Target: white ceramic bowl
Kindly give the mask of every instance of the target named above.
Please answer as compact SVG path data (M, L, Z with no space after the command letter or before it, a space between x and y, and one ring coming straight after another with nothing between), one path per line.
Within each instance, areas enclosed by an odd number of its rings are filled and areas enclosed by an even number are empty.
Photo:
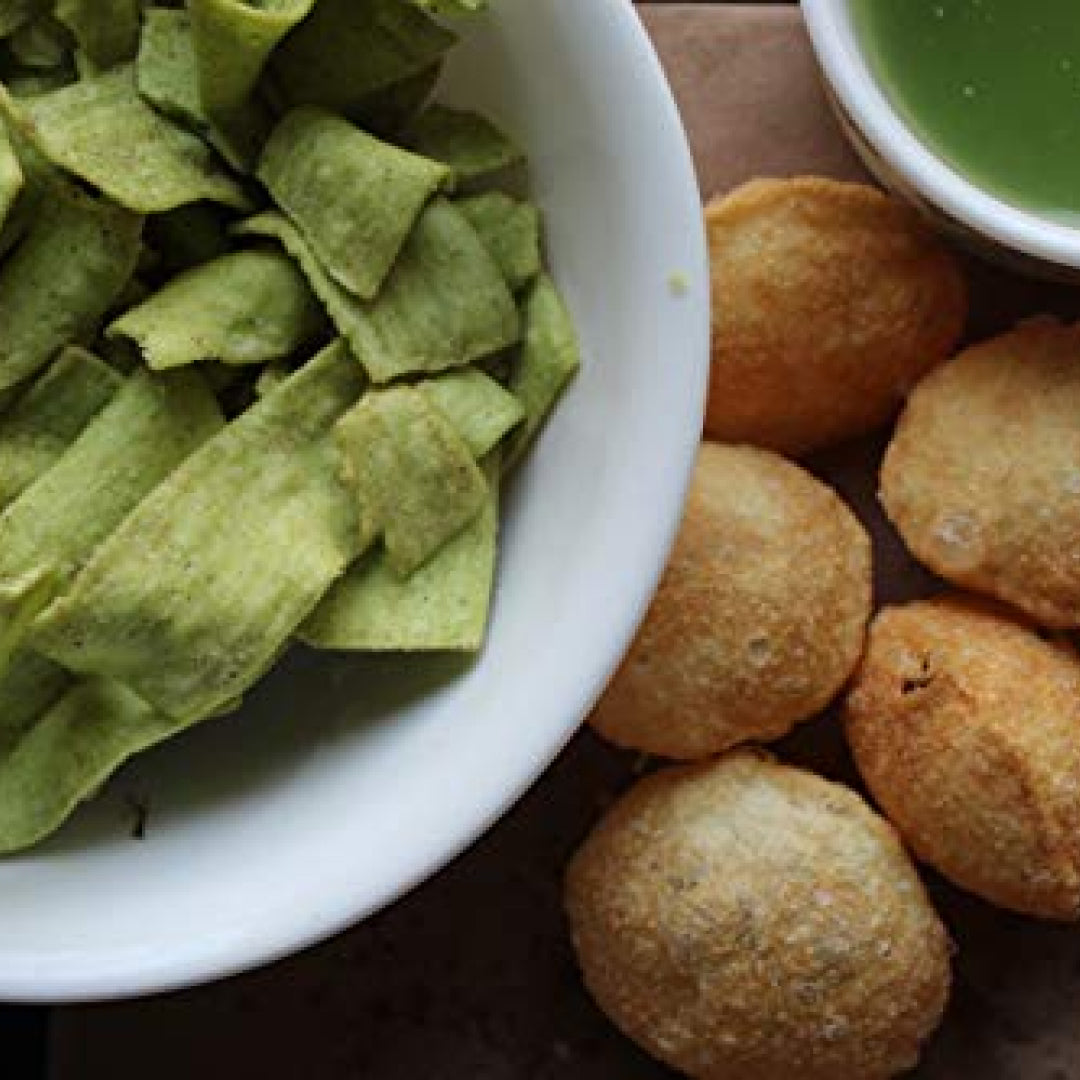
M802 0L802 8L813 46L848 135L868 166L883 183L922 207L939 224L990 257L1045 274L1072 277L1080 267L1080 229L1048 219L997 198L970 181L943 160L908 127L874 77L854 26L849 0Z
M510 493L493 625L487 649L472 669L450 662L291 655L235 717L212 723L134 763L45 847L0 863L0 998L27 1000L101 999L184 986L266 962L353 924L424 879L481 834L545 768L580 723L628 645L665 563L699 436L708 357L708 286L699 197L683 129L655 55L627 0L495 0L492 17L477 25L453 59L446 97L493 111L522 139L532 156L536 194L545 209L552 268L578 321L586 358L584 370ZM131 838L132 801L149 803L146 838Z

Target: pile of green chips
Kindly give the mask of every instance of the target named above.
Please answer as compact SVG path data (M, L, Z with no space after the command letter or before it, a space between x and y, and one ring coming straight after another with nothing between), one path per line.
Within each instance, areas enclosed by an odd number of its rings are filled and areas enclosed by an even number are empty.
M430 103L458 18L483 17L481 0L0 0L0 746L0 853L23 849L48 835L129 756L210 717L231 711L295 639L317 648L358 651L477 651L483 644L495 569L501 480L524 453L579 363L575 329L542 263L540 213L506 189L522 190L524 163L517 145L484 117Z

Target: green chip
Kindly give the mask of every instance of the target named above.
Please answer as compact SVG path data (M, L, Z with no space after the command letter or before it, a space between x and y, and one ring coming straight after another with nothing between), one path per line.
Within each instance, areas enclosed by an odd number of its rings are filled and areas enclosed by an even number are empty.
M442 413L465 442L473 456L478 460L487 456L524 418L524 410L517 398L489 376L473 368L467 368L418 383L416 388Z
M348 291L363 299L372 299L382 286L421 210L447 176L447 170L439 164L385 143L324 110L307 107L294 110L276 127L261 157L257 173L276 203L296 225L330 276Z
M363 303L335 282L325 270L294 224L279 212L268 212L242 222L233 229L240 236L255 236L274 240L279 243L302 271L337 331L351 345L354 340L360 340L365 316Z
M422 214L378 298L363 308L363 316L352 329L348 342L374 382L384 382L408 374L434 373L463 366L516 342L520 326L512 297L497 266L478 235L459 210L445 200L436 200Z
M475 15L488 9L488 0L411 0L422 9L437 14L450 16Z
M428 100L440 77L442 69L441 63L436 63L417 74L366 95L348 112L348 118L367 131L394 142L400 142L400 132L419 112Z
M200 99L196 67L195 46L188 11L162 8L150 8L145 13L136 66L136 83L140 94L159 111L197 131L203 130L207 124Z
M36 373L67 343L89 340L105 314L131 277L140 253L142 218L113 204L90 197L74 189L57 187L35 204L29 233L0 269L0 389L7 388Z
M14 658L24 650L24 640L33 621L44 607L51 601L62 584L61 575L49 566L41 565L19 576L0 581L0 677L6 672Z
M333 425L352 406L363 387L362 374L346 349L333 345L230 424L153 491L98 550L68 593L40 617L33 636L34 647L73 670L116 677L170 716L198 718L235 702L271 666L298 626L358 553L354 501L338 479L339 464L332 436Z
M46 7L45 0L0 0L0 37L8 37Z
M358 300L331 279L297 230L279 214L264 214L239 225L240 234L274 237L296 260L331 319L373 381L383 383L404 375L431 374L459 367L511 345L518 339L520 323L513 299L499 269L472 226L452 204L436 199L422 214L378 298L369 304Z
M101 71L133 58L138 48L140 24L140 0L56 0L55 15L73 33L80 52L89 62L91 68Z
M0 760L7 756L30 727L60 698L71 683L71 676L60 666L29 650L19 650L12 657L6 672L0 678Z
M62 25L47 15L38 15L13 33L7 44L13 58L28 69L47 71L67 66L70 62L72 40L70 35Z
M524 339L520 358L512 373L509 388L522 404L525 414L525 423L512 436L507 450L505 466L508 470L519 461L529 447L566 386L580 368L580 349L573 321L548 275L540 275L524 303Z
M257 85L267 60L277 45L313 8L315 0L261 0L257 4L245 0L188 0L187 7L191 19L199 94L203 113L220 134L219 146L233 164L247 168L254 160L270 126L270 117L256 93Z
M391 567L384 549L372 549L337 582L301 628L299 637L316 648L351 651L450 651L475 652L481 648L485 636L496 565L499 506L499 456L497 452L485 462L486 496L480 515L404 581Z
M292 369L284 362L275 362L267 365L260 373L255 382L254 389L256 396L260 398L266 396L275 390L287 380L293 373Z
M311 15L282 43L269 64L270 78L275 94L285 106L317 105L347 116L355 116L372 94L421 74L439 63L457 38L407 0L320 0Z
M124 337L138 344L150 369L163 370L213 359L227 365L259 364L286 357L324 332L326 320L303 275L288 256L276 250L248 250L225 255L184 272L167 283L164 288L113 322L107 332L110 337Z
M90 679L77 682L0 757L0 853L10 853L30 847L56 830L83 800L93 795L125 760L177 733L185 726L162 716L124 686L107 680Z
M56 193L57 187L65 192L71 190L60 173L39 152L23 131L17 115L20 105L0 86L0 112L4 118L0 128L13 155L22 179L0 227L0 257L6 256L23 238L36 218L43 201ZM9 163L6 170L8 181L7 188L9 196L15 181L13 166Z
M51 366L0 418L0 508L6 506L57 462L86 426L114 396L122 381L120 375L92 354L77 347L65 348Z
M25 103L33 140L48 159L104 192L123 207L143 213L158 213L204 199L243 209L251 205L241 185L229 175L203 140L161 115L140 96L136 88L133 65L126 65Z
M542 264L539 210L533 204L515 200L501 192L493 191L458 201L458 207L477 231L486 247L498 265L510 288L516 293L540 275Z
M18 402L27 390L27 386L34 380L26 380L26 381L10 387L0 392L0 418L6 415Z
M524 155L518 146L486 118L474 112L457 110L436 104L430 106L418 116L403 135L403 141L417 153L443 163L450 168L457 183L475 181L524 160Z
M200 376L191 372L178 372L163 376L143 371L129 378L55 463L0 513L0 635L9 647L18 642L27 616L31 617L72 579L101 542L181 461L221 427L222 419L216 402Z
M124 376L130 375L144 367L138 349L129 342L120 340L112 340L103 338L95 344L96 351L111 369Z
M5 126L0 123L0 224L5 223L24 185L24 176L19 160Z
M146 280L136 275L129 279L124 288L110 309L110 313L115 310L121 311L140 304L152 294L153 290Z
M21 68L3 79L4 86L14 99L24 100L50 93L70 85L78 79L73 70L66 65L58 68L36 70Z
M212 117L229 114L244 106L253 93L265 64L279 42L310 13L316 0L260 0L256 3L245 0L186 0L195 39L195 51L201 99L207 114Z
M476 518L485 500L487 486L469 448L443 413L432 405L427 396L414 387L402 386L370 391L337 425L336 434L343 461L342 477L357 498L361 549L381 535L391 570L403 577L413 573Z

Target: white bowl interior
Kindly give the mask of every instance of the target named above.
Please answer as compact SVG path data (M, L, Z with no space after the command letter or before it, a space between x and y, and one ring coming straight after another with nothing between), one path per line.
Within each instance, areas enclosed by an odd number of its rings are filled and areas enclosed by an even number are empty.
M452 61L447 97L493 111L531 150L536 195L544 207L553 270L578 320L586 357L584 370L509 495L494 621L488 646L476 665L443 659L325 657L297 650L255 691L241 713L206 726L130 765L52 841L27 855L0 862L0 997L29 1000L103 998L182 986L261 963L334 932L400 895L474 840L535 778L569 737L613 670L644 611L669 549L700 430L708 352L708 286L698 194L684 134L652 49L626 0L496 0L492 19L476 25ZM148 804L146 838L131 837L132 801Z
M934 206L976 232L1004 246L1062 266L1080 268L1080 229L1039 215L995 197L959 173L918 138L899 115L870 69L852 19L849 0L801 0L804 17L819 61L827 79L849 117L878 154L903 181Z

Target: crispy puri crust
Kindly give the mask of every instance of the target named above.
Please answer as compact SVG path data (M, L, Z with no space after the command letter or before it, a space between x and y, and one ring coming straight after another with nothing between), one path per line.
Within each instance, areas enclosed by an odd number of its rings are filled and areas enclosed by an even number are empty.
M873 796L915 852L957 884L1003 907L1045 918L1071 920L1080 917L1080 659L1068 644L1043 640L1004 609L985 601L955 595L883 611L872 625L869 648L845 706L846 729L855 760Z
M1046 319L1023 324L1009 333L969 349L925 379L912 394L885 458L881 476L881 503L915 556L938 574L960 585L996 596L1052 628L1080 627L1080 325L1068 327Z
M839 691L858 663L871 610L871 549L867 533L837 495L810 475L768 451L704 443L698 459L680 533L656 598L630 651L589 721L597 731L621 745L679 759L697 759L749 740L765 741L780 737L821 710Z
M949 990L949 941L895 832L852 791L747 751L708 764L667 769L640 782L609 812L572 860L566 880L566 905L585 982L604 1011L626 1034L663 1061L701 1080L885 1080L915 1065L921 1044L939 1023Z
M957 261L907 206L869 186L814 178L754 181L707 205L706 220L712 267L713 332L707 435L720 440L763 445L791 454L802 454L873 429L891 418L916 380L947 357L957 345L967 316L967 289Z

